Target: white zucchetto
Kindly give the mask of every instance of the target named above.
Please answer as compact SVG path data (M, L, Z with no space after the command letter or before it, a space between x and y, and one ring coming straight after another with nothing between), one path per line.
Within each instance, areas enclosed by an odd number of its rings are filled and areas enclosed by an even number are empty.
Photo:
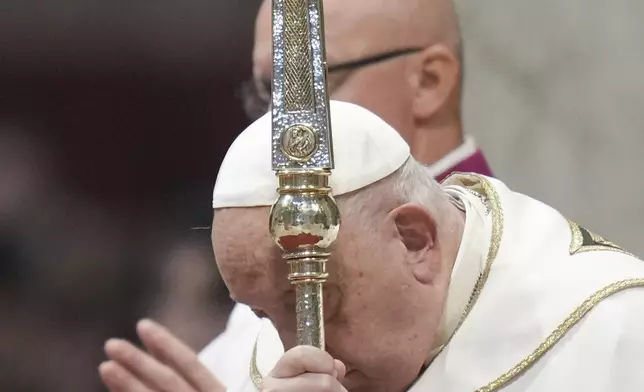
M337 196L359 190L388 176L400 168L410 158L410 148L397 131L373 113L357 105L338 101L330 101L330 114L335 166L331 173L330 182L333 196ZM238 136L229 149L221 165L213 192L212 205L214 209L233 207L248 207L271 206L277 198L277 178L272 168L272 155L271 114L267 113L252 124Z

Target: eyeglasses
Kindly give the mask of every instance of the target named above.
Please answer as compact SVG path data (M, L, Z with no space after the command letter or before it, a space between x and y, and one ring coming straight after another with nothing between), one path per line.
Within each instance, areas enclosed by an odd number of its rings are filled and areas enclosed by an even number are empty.
M249 119L253 121L265 114L269 110L271 99L271 80L252 78L242 84L239 92L243 105L244 110ZM348 62L328 66L328 75L345 72L343 80L347 78L349 73L361 68L393 59L398 57L420 52L425 48L416 47L399 49ZM334 83L334 85L328 89L333 90L341 85L341 81Z

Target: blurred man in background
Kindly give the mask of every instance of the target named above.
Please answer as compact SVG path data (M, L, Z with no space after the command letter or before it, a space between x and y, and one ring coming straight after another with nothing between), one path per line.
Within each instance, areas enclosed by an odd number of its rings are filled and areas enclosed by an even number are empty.
M461 109L463 81L463 49L458 19L451 0L410 0L403 2L360 0L345 1L329 0L324 2L329 90L331 99L355 103L374 112L398 130L411 147L413 156L420 162L430 166L430 171L439 182L448 174L455 171L470 172L491 175L490 169L482 153L471 136L465 136L462 128ZM244 85L244 104L249 117L254 121L269 109L272 63L271 1L263 1L257 17L253 59L253 78Z

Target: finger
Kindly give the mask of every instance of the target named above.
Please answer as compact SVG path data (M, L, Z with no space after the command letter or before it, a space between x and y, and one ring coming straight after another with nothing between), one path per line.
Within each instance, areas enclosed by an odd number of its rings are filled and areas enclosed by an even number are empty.
M269 391L292 392L300 392L304 391L309 392L346 392L346 390L337 379L329 375L325 374L306 373L293 378L286 379L274 378L269 378L265 379L262 386L262 390Z
M335 368L334 359L327 352L311 346L297 346L286 353L279 361L271 373L271 376L275 378L291 378L306 373L316 373L334 376Z
M137 330L140 338L145 345L156 358L166 364L173 369L198 391L221 392L225 392L226 388L199 360L195 352L174 336L162 326L150 320L143 320L137 324Z
M335 369L337 376L336 378L341 382L343 380L346 375L346 367L343 362L340 361L336 359L334 361Z
M99 374L103 382L110 392L153 392L148 388L129 372L124 368L112 360L99 365Z
M188 392L193 391L192 387L177 374L168 367L126 341L113 339L107 342L105 346L105 351L108 357L117 363L142 382L154 390L172 392Z

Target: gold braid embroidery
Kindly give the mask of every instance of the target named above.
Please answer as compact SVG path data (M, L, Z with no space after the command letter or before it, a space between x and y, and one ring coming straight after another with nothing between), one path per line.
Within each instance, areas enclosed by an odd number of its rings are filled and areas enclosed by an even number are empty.
M551 333L543 343L528 356L513 368L501 376L484 387L476 390L476 392L491 392L496 391L507 386L519 376L525 372L544 355L574 326L601 301L614 294L626 289L640 287L644 287L644 278L624 280L614 283L596 292L581 305L561 324Z
M250 370L250 374L252 382L258 390L261 390L263 379L261 373L258 368L256 361L257 351L257 340L256 340L253 348L252 355Z
M587 230L581 227L577 224L569 220L568 222L570 227L572 237L569 252L571 256L580 253L591 251L612 251L622 253L630 256L637 257L612 242L606 240L602 237Z

